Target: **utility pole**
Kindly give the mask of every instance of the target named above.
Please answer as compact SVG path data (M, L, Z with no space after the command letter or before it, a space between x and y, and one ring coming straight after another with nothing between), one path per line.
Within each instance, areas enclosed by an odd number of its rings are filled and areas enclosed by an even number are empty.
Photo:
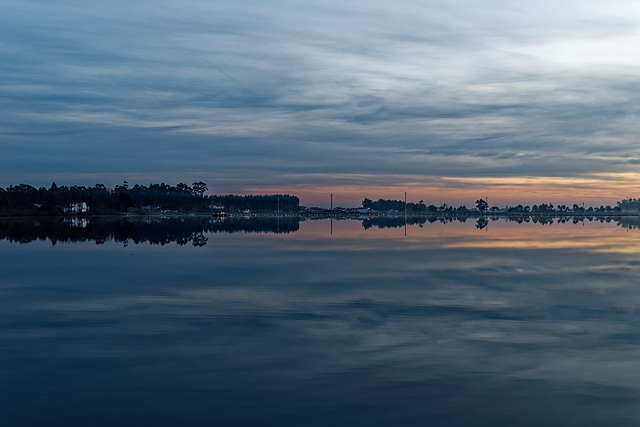
M333 207L333 195L331 192L330 197L330 235L332 235L332 225L333 215L332 211Z
M404 203L405 217L406 219L407 211L407 194L405 191L404 196Z

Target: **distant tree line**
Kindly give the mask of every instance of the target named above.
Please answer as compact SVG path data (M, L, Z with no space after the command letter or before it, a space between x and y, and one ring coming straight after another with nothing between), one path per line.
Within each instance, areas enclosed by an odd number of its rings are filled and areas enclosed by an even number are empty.
M619 214L622 210L618 206L614 207L609 206L591 207L586 208L577 204L574 204L570 207L566 205L557 205L541 203L540 205L526 206L519 205L506 207L505 211L509 213L534 214L557 213L555 214L570 213L578 214L591 213ZM499 209L494 207L490 211L499 211Z
M636 212L640 210L640 199L634 198L627 198L617 202L617 206L616 207L620 208L621 211L634 211Z
M250 196L222 195L205 195L207 184L203 182L195 182L190 186L181 182L174 186L163 183L146 186L137 184L131 187L125 180L122 185L118 185L111 189L102 184L97 184L93 187L77 186L58 186L54 181L49 188L42 187L38 188L25 184L0 189L0 215L8 216L15 215L61 215L73 203L87 203L91 214L142 213L151 210L186 212L209 212L219 206L227 210L251 210L297 212L299 208L299 197L286 195Z
M228 211L281 212L300 212L299 197L288 195L205 195L208 190L207 184L201 181L190 184L180 183L174 186L163 183L145 186L137 184L131 186L125 180L122 185L116 185L112 190L103 184L96 184L92 187L78 186L58 186L54 181L49 188L42 187L38 188L25 184L0 188L0 216L40 215L45 216L61 215L73 203L87 203L91 214L143 213L150 211L205 212L221 209ZM366 197L362 202L362 207L378 212L405 212L415 215L464 215L476 212L538 215L551 214L619 214L625 212L638 212L640 208L640 199L630 198L617 202L615 206L585 207L577 204L569 205L538 204L509 206L502 208L488 205L487 200L477 199L475 209L469 209L464 205L456 207L444 203L438 206L431 204L427 206L421 199L418 203L380 199L374 201Z
M7 214L36 214L49 215L62 214L71 203L86 202L94 213L112 213L126 211L134 206L130 196L126 194L107 189L104 185L98 184L94 187L74 186L70 187L64 186L58 186L54 181L50 188L41 187L37 188L27 184L22 184L15 186L10 186L5 189L0 187L0 212Z
M640 199L631 198L616 202L616 206L585 207L576 203L571 206L562 204L555 206L550 203L535 204L532 206L519 204L515 206L508 206L501 208L497 206L490 206L485 199L476 199L474 211L463 205L456 207L444 203L438 206L432 204L427 206L422 200L417 203L406 203L406 212L413 214L423 214L427 215L442 214L466 214L476 212L491 214L492 213L526 214L530 215L549 214L593 214L591 213L616 215L626 212L638 212L640 208ZM378 212L393 212L404 213L406 202L398 200L388 200L380 199L376 201L366 198L362 202L362 207Z
M406 209L407 213L418 214L453 213L462 213L469 212L469 210L466 206L462 205L458 207L451 206L445 203L439 206L431 205L428 206L421 200L417 203L410 202L406 203ZM405 210L405 202L398 200L390 200L380 199L377 201L373 201L367 198L362 201L362 206L373 211L382 212L396 211L403 214Z
M215 205L224 207L227 211L240 210L263 211L277 212L275 211L288 212L298 212L300 208L299 202L299 198L295 196L285 195L253 195L241 196L233 195L215 196L207 196L208 205Z

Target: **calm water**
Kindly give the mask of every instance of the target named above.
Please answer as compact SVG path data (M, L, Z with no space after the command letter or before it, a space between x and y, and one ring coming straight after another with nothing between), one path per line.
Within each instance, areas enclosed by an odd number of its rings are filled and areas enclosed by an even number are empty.
M248 224L238 221L225 224L187 218L164 222L70 223L0 222L0 425L7 426L163 426L262 425L437 426L557 425L561 426L639 425L640 414L640 230L615 222L556 223L548 225L494 221L481 230L475 220L445 224L438 222L395 227L396 223L277 220Z

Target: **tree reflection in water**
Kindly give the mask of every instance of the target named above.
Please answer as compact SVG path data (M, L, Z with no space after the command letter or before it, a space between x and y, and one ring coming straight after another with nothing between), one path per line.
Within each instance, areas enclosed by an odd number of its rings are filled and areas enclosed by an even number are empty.
M298 231L303 217L280 217L230 218L218 219L203 215L192 216L150 217L44 217L0 219L0 239L22 244L37 241L50 241L54 245L59 242L71 242L92 241L99 245L110 241L139 244L148 242L153 245L163 245L174 242L181 246L189 244L200 247L205 246L208 241L207 233L265 233L284 234ZM477 229L485 230L491 222L500 221L546 225L559 223L612 222L626 229L640 229L640 217L602 216L523 216L499 217L471 215L445 216L435 215L431 216L377 216L361 219L364 230L396 228L407 226L423 226L436 223L442 224L474 222Z
M59 242L95 241L96 244L103 244L108 241L114 241L126 244L132 242L136 244L145 243L164 245L175 241L179 245L191 244L195 246L206 246L208 239L204 233L234 233L238 232L263 233L290 233L298 230L300 219L295 217L273 218L228 218L220 220L206 216L188 216L186 217L123 217L81 218L76 217L54 218L6 219L0 220L0 239L23 244L39 240L49 240L54 245Z

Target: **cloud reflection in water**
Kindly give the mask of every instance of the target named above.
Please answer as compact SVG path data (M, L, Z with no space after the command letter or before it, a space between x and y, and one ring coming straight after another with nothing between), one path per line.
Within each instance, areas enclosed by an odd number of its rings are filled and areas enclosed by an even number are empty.
M634 245L635 233L607 224L521 224L494 222L487 231L476 229L472 222L409 228L406 239L399 229L363 229L359 222L335 221L331 235L328 221L302 222L298 232L289 234L211 234L206 247L133 245L125 248L113 241L97 247L86 243L62 246L0 244L5 279L0 283L1 335L0 366L4 418L15 424L81 424L108 425L124 420L143 425L172 425L178 422L194 425L327 425L501 425L633 425L640 419L636 404L640 395L640 292L636 285L640 271L636 253L608 249ZM18 267L35 258L41 261L27 270ZM42 409L37 414L27 410L34 405Z

